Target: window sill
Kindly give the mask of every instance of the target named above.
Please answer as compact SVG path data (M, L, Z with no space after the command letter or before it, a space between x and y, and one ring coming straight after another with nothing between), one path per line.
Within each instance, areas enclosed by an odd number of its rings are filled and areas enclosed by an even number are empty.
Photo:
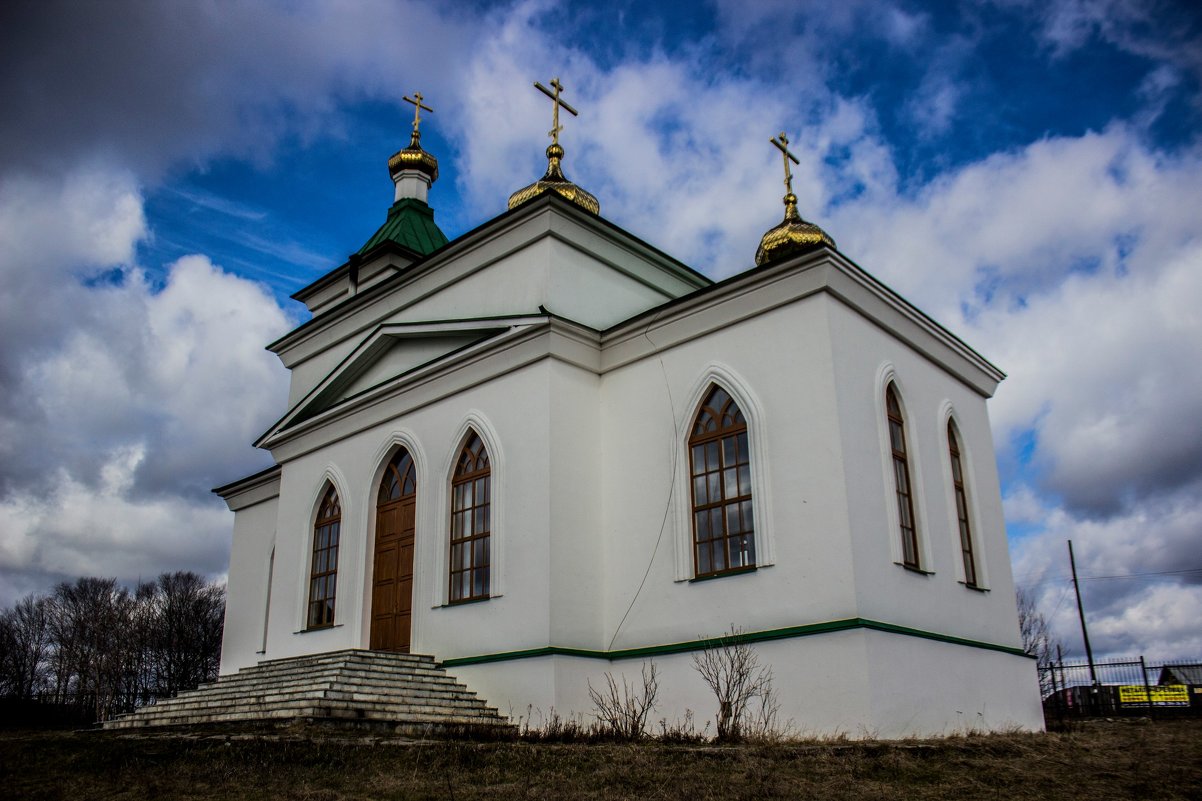
M753 565L745 567L692 578L688 580L689 584L708 581L756 572L760 567L756 565Z
M962 586L969 590L980 593L987 593L991 590L987 587L968 583L963 581L958 581Z
M444 608L464 606L485 602L492 600L494 596L493 595L460 600L450 601L441 605L439 608Z
M934 576L936 571L924 569L920 567L907 565L900 562L894 562L908 572L919 575L928 576Z
M323 626L311 627L292 632L295 635L300 635L324 631L342 627L344 624L337 623Z

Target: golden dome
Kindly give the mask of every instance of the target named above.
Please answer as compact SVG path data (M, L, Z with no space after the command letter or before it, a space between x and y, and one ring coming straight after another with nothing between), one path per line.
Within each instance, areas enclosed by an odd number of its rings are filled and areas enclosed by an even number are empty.
M836 249L835 241L818 226L802 219L796 209L797 197L790 191L784 198L786 209L784 220L778 225L768 230L763 236L755 256L755 262L757 266L789 256L807 252L823 246Z
M438 163L435 157L420 147L420 133L414 129L409 146L397 152L390 158L388 163L390 174L394 177L403 170L416 170L426 173L432 182L438 178Z
M512 209L547 192L554 192L581 207L595 214L599 214L599 203L596 197L582 188L566 179L560 165L565 151L560 145L554 143L547 147L548 167L544 176L534 183L513 193L508 199L508 208Z

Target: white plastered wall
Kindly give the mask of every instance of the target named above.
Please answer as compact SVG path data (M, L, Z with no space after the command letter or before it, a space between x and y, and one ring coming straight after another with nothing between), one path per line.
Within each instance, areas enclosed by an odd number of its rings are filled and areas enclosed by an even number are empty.
M862 617L1010 647L1020 647L1000 492L985 398L910 347L838 302L830 303L830 315L839 415L855 568L856 605ZM884 408L884 386L893 379L904 411L908 453L923 573L900 566L900 542ZM971 590L964 585L961 555L951 505L945 413L952 408L964 443L963 461L970 480L968 490L985 590Z

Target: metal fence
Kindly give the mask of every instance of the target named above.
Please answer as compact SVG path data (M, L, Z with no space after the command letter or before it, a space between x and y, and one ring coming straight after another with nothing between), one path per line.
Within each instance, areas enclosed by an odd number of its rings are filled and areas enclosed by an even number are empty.
M1156 718L1187 716L1202 716L1202 661L1148 663L1143 656L1132 659L1047 664L1038 666L1045 718L1049 728L1080 718L1132 716Z

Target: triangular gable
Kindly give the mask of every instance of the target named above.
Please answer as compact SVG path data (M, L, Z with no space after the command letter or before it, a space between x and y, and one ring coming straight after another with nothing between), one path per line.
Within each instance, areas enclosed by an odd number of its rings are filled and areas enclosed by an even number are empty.
M290 409L285 416L260 437L257 446L294 425L350 401L373 388L397 379L419 368L453 357L465 349L518 327L546 322L545 318L524 316L417 323L389 323L378 326L328 375Z

